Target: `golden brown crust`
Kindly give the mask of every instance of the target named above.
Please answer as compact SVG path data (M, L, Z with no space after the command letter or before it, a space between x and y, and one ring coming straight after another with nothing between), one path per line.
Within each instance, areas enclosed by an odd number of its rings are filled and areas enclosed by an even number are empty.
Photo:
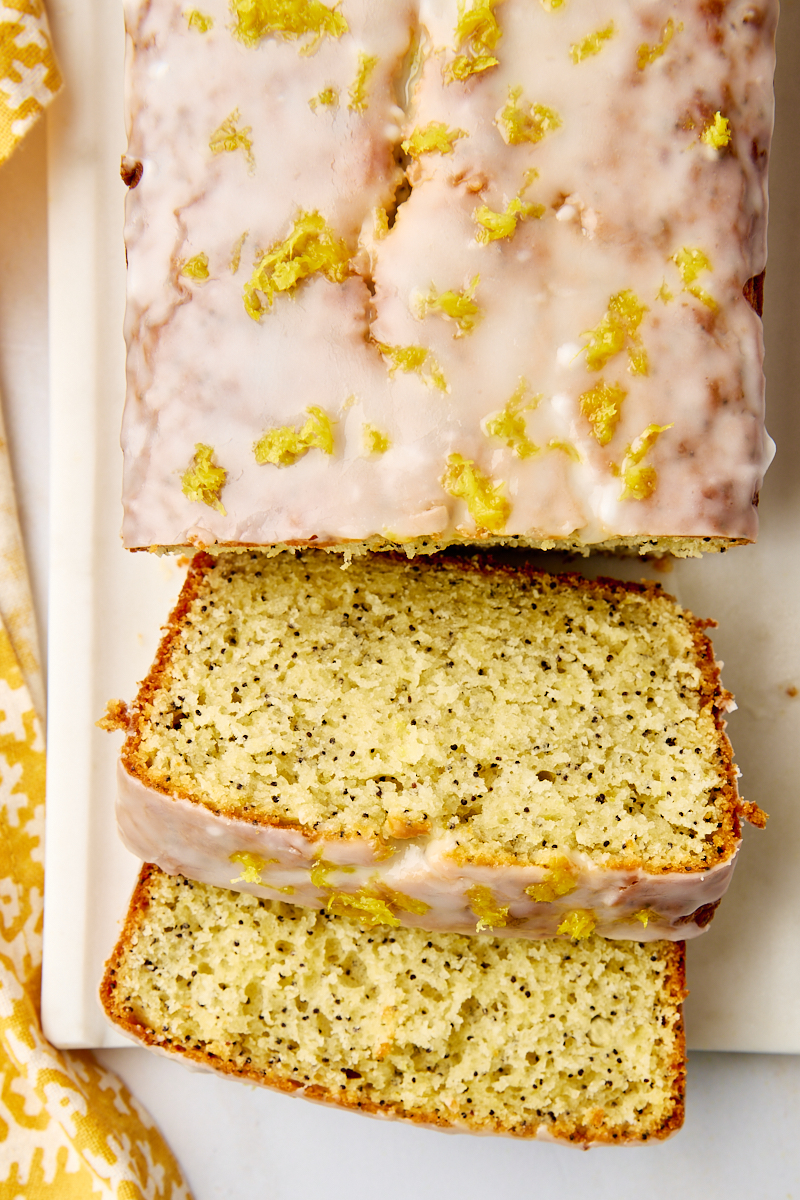
M768 814L763 811L755 802L750 802L740 801L740 811L745 820L755 827L761 829L765 828L768 818Z
M648 560L663 560L665 555L701 557L703 553L724 553L731 547L751 544L751 539L708 536L648 536L612 537L601 543L585 543L571 538L557 539L544 539L520 535L509 536L481 535L477 532L467 536L454 535L445 540L437 540L430 536L407 540L400 544L376 535L366 541L354 540L324 541L312 536L307 540L289 540L269 546L235 541L184 545L157 545L129 547L130 552L168 553L205 552L213 555L234 551L278 552L317 549L332 553L356 555L374 552L389 553L404 553L408 557L438 554L452 547L502 549L536 552L540 551L582 555L597 554L628 557L633 556Z
M122 930L114 950L106 963L99 991L99 997L104 1010L112 1021L132 1036L150 1045L155 1044L151 1038L144 1036L144 1027L118 1006L116 992L117 985L116 976L123 956L128 948L134 943L143 917L150 905L150 879L158 869L151 864L143 864L131 898Z
M657 1136L663 1139L680 1129L683 1124L685 1115L686 1061L685 1027L683 1019L683 1003L689 994L686 985L685 942L669 943L669 948L665 950L665 956L671 960L665 991L668 1000L680 1009L680 1023L676 1031L676 1042L674 1054L670 1069L673 1074L673 1091L674 1109Z
M307 1086L284 1075L256 1069L248 1058L240 1060L222 1059L201 1042L189 1043L174 1041L161 1030L154 1030L138 1018L131 1003L117 996L117 975L126 952L135 943L142 921L150 906L152 887L163 873L153 864L143 864L118 942L106 965L99 992L102 1005L109 1019L131 1037L147 1046L225 1075L288 1094L301 1094L306 1099L362 1113L445 1130L456 1128L465 1132L534 1138L539 1135L575 1144L629 1144L667 1139L683 1125L685 1104L685 1039L682 1004L687 994L685 983L685 946L683 942L660 943L660 952L668 963L663 989L665 1004L675 1006L679 1015L675 1051L667 1071L672 1080L673 1107L664 1121L651 1130L643 1131L624 1125L610 1128L605 1121L603 1110L599 1108L589 1123L565 1120L506 1127L499 1121L470 1120L471 1114L459 1114L460 1121L449 1120L436 1111L409 1111L400 1104L342 1095L319 1085Z
M722 686L719 665L715 658L712 645L704 630L715 625L713 621L696 619L693 614L687 612L697 662L701 672L700 694L702 707L711 713L717 733L718 743L716 753L719 758L719 770L723 783L714 792L720 816L719 829L705 838L711 847L710 866L724 861L734 853L741 837L739 817L741 806L736 783L737 769L734 764L732 747L725 731L725 715L732 697Z
M128 731L130 718L127 703L118 699L112 699L107 702L105 714L95 723L97 727L107 732L120 730Z
M721 901L718 900L713 902L702 905L692 913L678 919L677 924L680 925L695 924L701 929L706 927L712 919Z
M725 715L734 697L721 684L720 667L714 656L713 647L703 630L715 626L716 622L698 619L684 609L690 621L697 659L702 671L701 695L704 707L709 708L713 717L719 740L720 770L726 780L718 792L718 801L725 817L722 828L711 840L719 861L723 861L727 851L741 836L739 816L758 828L765 828L767 816L755 803L745 802L739 797L736 782L738 772L733 760L733 750L726 733Z
M142 737L141 724L143 714L158 689L168 686L170 677L169 666L175 641L179 638L183 621L205 582L207 573L215 564L215 558L201 551L194 555L187 575L175 606L169 616L150 671L141 683L136 699L129 712L128 725L128 736L121 750L121 759L129 773L147 786L168 795L174 795L198 804L201 798L180 788L170 788L163 782L153 777L137 759L136 754Z
M765 281L765 271L763 271L747 280L743 288L743 293L746 299L759 317L763 316L764 285Z
M123 156L120 165L120 175L123 181L129 189L134 189L140 181L143 173L143 163L138 160Z

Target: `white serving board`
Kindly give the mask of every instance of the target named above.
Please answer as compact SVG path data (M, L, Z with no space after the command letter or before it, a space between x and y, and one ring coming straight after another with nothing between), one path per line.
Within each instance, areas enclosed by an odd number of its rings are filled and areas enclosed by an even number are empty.
M104 0L51 0L49 10L68 87L53 109L49 128L49 263L51 387L51 503L49 728L43 1017L47 1035L59 1047L107 1047L127 1044L105 1023L96 996L102 966L116 939L138 865L117 840L113 818L114 766L121 736L103 734L94 725L110 697L131 698L149 663L184 573L175 559L123 552L119 537L121 456L117 442L124 388L122 325L124 304L123 187L117 171L125 143L122 115L122 5ZM800 1052L800 694L800 641L796 602L800 592L800 474L796 467L800 370L800 181L794 143L800 115L800 12L786 4L779 36L779 122L773 162L773 212L766 302L770 429L780 448L763 493L761 541L725 555L677 564L666 576L638 561L587 560L570 565L587 573L657 578L698 614L719 619L714 641L740 708L729 721L745 794L772 814L766 832L748 831L733 885L708 933L689 946L688 1044L694 1049Z

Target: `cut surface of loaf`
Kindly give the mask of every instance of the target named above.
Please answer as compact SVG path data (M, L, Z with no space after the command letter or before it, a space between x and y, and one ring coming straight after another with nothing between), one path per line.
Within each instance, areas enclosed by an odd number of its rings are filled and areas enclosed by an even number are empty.
M764 430L760 286L766 258L766 170L772 123L772 81L778 1L618 0L537 3L533 0L343 0L339 4L206 0L201 13L176 0L127 0L127 112L128 396L124 421L124 541L131 548L225 545L327 545L357 552L405 543L427 551L460 541L694 555L756 537L756 496L772 449Z
M447 555L412 560L385 554L354 560L346 570L333 555L311 551L296 555L244 552L196 557L153 667L125 721L129 733L121 755L118 817L124 840L141 858L195 879L360 915L364 920L541 937L597 930L608 937L689 937L704 928L729 880L740 838L736 775L722 717L729 704L703 625L655 586L540 574L516 558L513 565Z
M681 1003L684 996L684 957L682 944L613 942L594 937L580 944L471 937L406 929L365 932L355 921L191 882L144 867L120 941L108 963L100 994L107 1015L129 1035L186 1062L287 1092L372 1115L397 1118L447 1130L557 1139L579 1144L639 1142L666 1137L682 1124L685 1064Z

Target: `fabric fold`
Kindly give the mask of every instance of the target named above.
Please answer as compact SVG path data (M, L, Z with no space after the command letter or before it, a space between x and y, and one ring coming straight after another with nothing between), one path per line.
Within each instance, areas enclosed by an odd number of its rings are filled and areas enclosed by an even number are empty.
M178 1166L151 1118L118 1077L100 1065L89 1051L58 1051L43 1036L40 1017L44 883L45 749L43 733L45 694L38 638L3 417L0 404L0 1200L89 1200L192 1200ZM0 163L7 159L62 85L42 0L0 0Z

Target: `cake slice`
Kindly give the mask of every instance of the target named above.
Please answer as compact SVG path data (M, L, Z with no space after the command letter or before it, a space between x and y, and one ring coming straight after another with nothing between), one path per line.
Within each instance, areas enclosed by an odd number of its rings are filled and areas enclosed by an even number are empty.
M127 154L128 390L124 421L124 540L127 547L278 545L382 549L405 542L425 551L463 542L695 555L756 538L758 490L773 448L764 430L760 300L766 254L766 170L772 123L772 76L778 3L611 0L592 5L510 0L340 0L207 0L196 10L174 0L126 0L129 149Z
M374 923L534 937L588 935L643 939L692 937L706 926L731 876L740 840L739 816L764 817L741 803L722 715L730 705L703 625L655 586L540 574L518 558L512 565L445 554L418 559L376 554L345 564L321 550L296 555L249 552L197 555L153 665L130 712L118 703L105 723L128 730L119 770L118 822L124 841L142 859L197 880L355 915Z
M671 1135L683 1121L685 1062L681 1002L685 994L682 944L611 942L595 937L581 943L483 939L406 929L366 932L356 921L191 882L144 866L121 937L107 965L100 996L107 1014L126 1034L181 1061L289 1093L371 1115L401 1119L446 1130L542 1138L577 1144L643 1142Z

